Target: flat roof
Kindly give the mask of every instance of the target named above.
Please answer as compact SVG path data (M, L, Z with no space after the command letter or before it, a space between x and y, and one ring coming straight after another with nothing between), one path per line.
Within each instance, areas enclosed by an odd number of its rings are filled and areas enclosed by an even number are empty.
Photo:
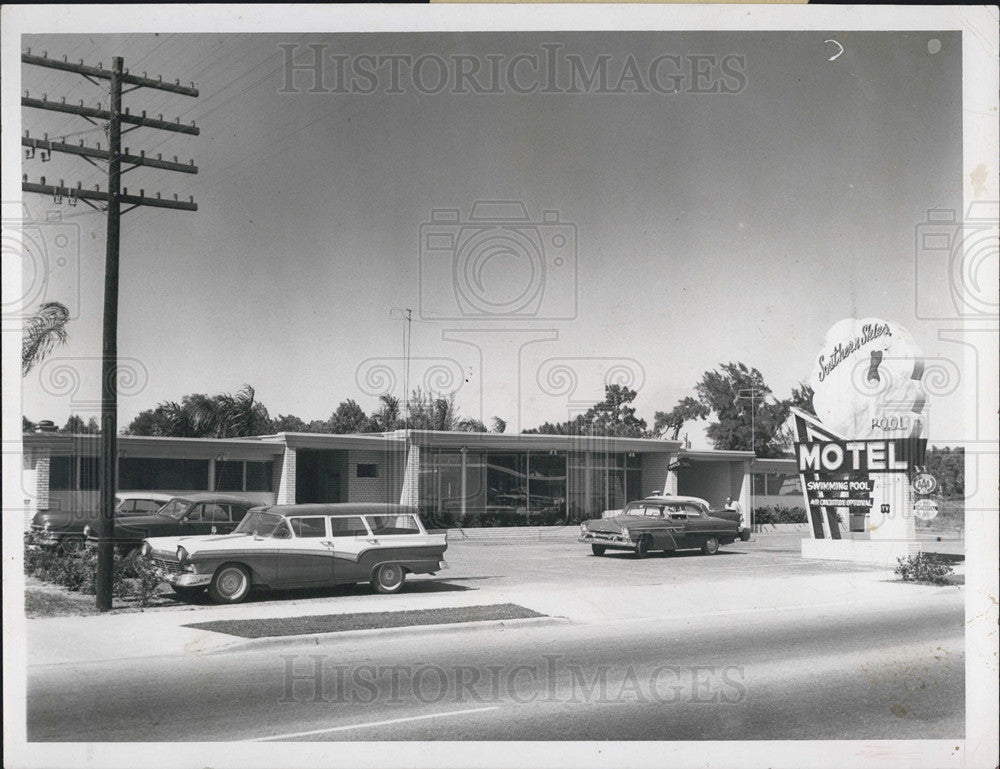
M592 436L528 434L482 433L474 432L409 430L409 439L420 446L451 448L470 447L484 447L501 449L632 452L643 453L675 453L681 444L677 441L609 436Z

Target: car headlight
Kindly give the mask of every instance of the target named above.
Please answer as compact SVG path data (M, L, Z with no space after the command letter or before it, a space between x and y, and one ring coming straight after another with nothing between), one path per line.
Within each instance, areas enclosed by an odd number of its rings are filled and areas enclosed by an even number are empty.
M629 540L631 539L629 529L626 527L622 527L622 533L625 540Z
M580 524L580 529L582 534L586 534L588 532L589 528L586 522L584 522Z
M50 531L51 527L51 522L46 521L42 528L43 532L47 533Z
M84 526L83 533L85 537L89 537L91 534L92 530L90 524Z
M176 552L177 561L181 562L185 561L189 556L189 554L183 546L178 546Z
M143 542L141 549L141 556L148 557L151 551L151 545L147 542Z

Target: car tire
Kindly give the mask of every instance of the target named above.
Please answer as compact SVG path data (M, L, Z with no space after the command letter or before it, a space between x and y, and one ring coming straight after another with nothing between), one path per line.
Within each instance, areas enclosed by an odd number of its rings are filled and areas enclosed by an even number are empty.
M372 585L378 593L387 594L391 594L399 592L403 587L405 580L405 570L397 564L381 564L373 573Z
M603 556L606 551L606 547L602 545L592 544L592 551L595 556Z
M59 550L62 555L69 556L74 556L80 554L84 548L86 543L85 539L82 535L72 534L62 537L59 543Z
M751 537L751 532L749 528L743 528L740 532L740 540L744 542L750 541Z
M172 590L180 597L186 599L192 599L206 589L202 586L181 586L171 585Z
M713 555L717 553L720 546L718 538L711 537L702 546L702 552L706 555Z
M219 567L216 571L209 586L209 595L215 603L234 604L245 600L250 591L251 582L249 573L245 567L239 564L228 563Z
M648 536L644 535L638 539L635 548L635 557L638 559L646 558L648 554L650 545L650 540Z

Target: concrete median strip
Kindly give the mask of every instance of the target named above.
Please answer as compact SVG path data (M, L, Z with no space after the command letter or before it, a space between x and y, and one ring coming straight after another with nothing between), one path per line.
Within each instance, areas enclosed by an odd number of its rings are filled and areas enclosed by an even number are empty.
M501 622L530 619L540 619L549 616L513 603L398 611L351 613L290 617L210 621L185 625L190 628L210 631L252 640L333 634L337 633L486 622Z

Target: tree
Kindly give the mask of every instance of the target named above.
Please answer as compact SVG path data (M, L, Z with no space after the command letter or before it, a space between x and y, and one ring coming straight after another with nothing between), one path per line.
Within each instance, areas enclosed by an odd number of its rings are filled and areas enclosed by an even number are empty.
M86 424L80 415L71 414L67 420L66 424L58 430L59 433L68 434L100 434L100 427L95 417L91 416Z
M742 363L721 364L719 370L705 372L696 387L697 398L716 416L716 421L709 424L706 434L717 450L754 450L759 457L780 457L786 445L780 431L789 414L787 401L776 401L759 371Z
M964 447L952 447L932 447L927 450L925 460L927 472L931 474L937 482L937 494L946 499L959 499L965 497L964 480Z
M681 430L686 422L698 419L706 419L710 413L710 409L697 399L688 396L684 398L669 412L657 411L654 416L654 424L653 431L655 435L662 436L668 433L671 440L677 440Z
M27 433L35 432L37 428L37 424L26 417L22 415L22 432Z
M814 390L807 382L801 382L798 386L793 388L787 404L809 414L815 415L815 411L813 405Z
M559 423L543 423L540 427L522 431L527 434L595 435L625 437L649 437L645 420L636 417L636 409L631 405L638 392L622 385L611 384L605 386L605 399L570 421Z
M40 363L52 350L56 344L66 345L69 338L66 328L69 318L69 311L63 304L56 302L48 302L41 305L36 313L27 320L23 329L22 346L22 376L26 376L36 364Z
M491 421L491 427L490 432L497 434L501 434L505 432L507 425L506 421L495 415Z
M455 430L463 432L487 433L487 428L481 420L473 418L462 418L455 426Z
M266 407L255 398L255 390L251 385L245 384L235 395L221 394L215 397L210 408L215 433L217 437L246 437L262 434L270 431L271 423Z
M327 423L328 432L342 434L348 433L371 432L371 422L361 407L351 398L339 404L337 408L333 413Z
M292 415L280 415L272 420L268 431L274 433L283 432L309 432L309 426L299 417Z
M384 394L379 397L379 409L371 415L371 420L374 431L385 432L399 429L404 426L401 417L401 409L399 399L394 396L388 394Z

